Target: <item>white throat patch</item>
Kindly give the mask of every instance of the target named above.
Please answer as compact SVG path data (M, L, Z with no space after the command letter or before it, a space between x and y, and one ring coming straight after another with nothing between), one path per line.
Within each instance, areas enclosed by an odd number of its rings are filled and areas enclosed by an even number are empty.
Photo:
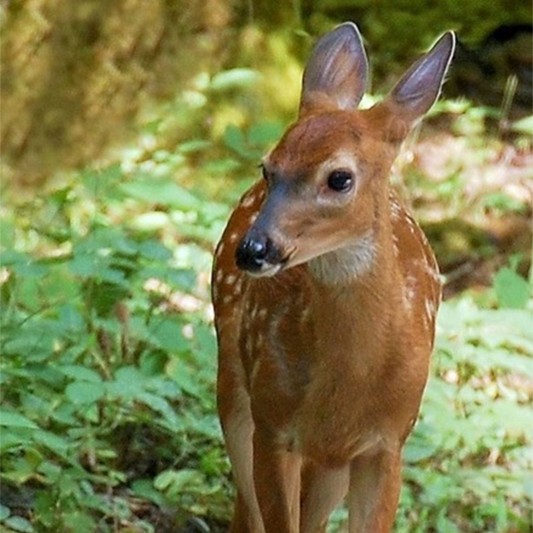
M332 251L311 259L308 263L310 273L318 280L326 284L345 284L356 279L369 272L374 262L376 248L373 233L369 232L359 239L355 244Z

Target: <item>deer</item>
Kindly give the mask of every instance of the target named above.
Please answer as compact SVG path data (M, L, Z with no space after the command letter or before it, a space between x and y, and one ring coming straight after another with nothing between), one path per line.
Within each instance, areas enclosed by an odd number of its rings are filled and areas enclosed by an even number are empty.
M349 511L348 526L351 533L386 533L393 527L401 483L402 450L418 416L434 343L436 314L440 302L441 286L437 262L426 237L388 181L392 166L407 135L438 99L455 47L455 33L448 31L406 71L386 97L368 109L357 109L367 86L368 61L359 30L353 22L342 23L317 41L304 70L298 117L261 162L262 176L243 196L231 215L213 256L212 293L218 349L217 407L237 492L230 532L287 533L325 531L330 514L343 499Z

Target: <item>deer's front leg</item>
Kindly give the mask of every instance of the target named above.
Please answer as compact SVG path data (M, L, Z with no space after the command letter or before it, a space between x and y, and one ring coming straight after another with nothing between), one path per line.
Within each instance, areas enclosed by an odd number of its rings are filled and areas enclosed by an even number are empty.
M336 468L329 468L313 463L309 463L304 466L302 477L302 495L300 533L325 533L329 516L335 507L344 497L348 489L349 477L349 465Z
M297 533L299 520L300 478L301 458L296 454L280 449L273 437L262 432L256 428L253 441L254 446L253 469L255 489L266 533Z
M399 445L393 450L381 450L370 455L365 454L355 458L352 462L350 473L350 484L348 500L349 514L349 533L389 533L392 529L398 502L401 479L401 446Z

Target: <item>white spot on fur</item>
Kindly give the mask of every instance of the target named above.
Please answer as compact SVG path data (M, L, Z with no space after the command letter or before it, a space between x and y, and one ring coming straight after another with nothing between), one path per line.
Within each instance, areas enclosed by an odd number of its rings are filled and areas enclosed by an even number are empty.
M345 247L319 256L313 259L308 262L310 272L316 279L326 284L331 284L346 283L355 280L370 271L374 261L376 250L374 238L372 234L368 232L357 241L354 245Z
M235 282L237 278L234 274L228 274L225 279L225 283L228 285L233 285Z
M435 313L436 310L434 302L430 298L426 298L425 303L424 301L425 306L427 322L431 322L433 320Z
M242 279L243 278L239 277L234 287L234 294L236 295L240 295L242 291Z
M216 251L216 257L218 257L222 254L224 247L224 243L222 242L220 242Z
M400 255L399 240L398 236L394 233L393 232L392 239L392 243L393 249L395 256L399 256Z
M444 278L440 274L438 269L438 265L430 263L426 260L418 260L417 262L421 267L424 271L433 281L440 285L444 283Z
M241 202L241 206L246 208L251 206L256 200L255 194L251 193L247 193L243 198Z
M398 219L402 216L403 212L403 210L401 206L395 197L391 195L390 198L390 202L391 214L392 218L397 219Z
M249 223L252 224L256 221L258 214L259 213L256 213L252 214L249 218Z
M218 269L216 273L215 280L217 283L220 283L222 280L224 276L224 273L222 269Z
M416 296L416 291L417 279L412 276L407 276L404 282L404 286L403 299L405 307L410 310L412 309L413 301Z
M230 234L229 238L229 242L231 242L233 243L237 241L239 237L239 234L236 232L234 232Z
M408 215L405 216L405 221L406 221L408 226L411 233L416 233L417 227L417 225L415 221Z

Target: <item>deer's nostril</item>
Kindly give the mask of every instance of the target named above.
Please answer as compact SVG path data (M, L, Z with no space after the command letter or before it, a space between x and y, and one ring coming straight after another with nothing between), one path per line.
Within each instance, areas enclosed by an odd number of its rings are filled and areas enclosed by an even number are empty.
M253 239L249 241L248 246L250 254L257 260L262 260L266 258L268 249L268 243L269 243L268 239L261 240Z
M254 235L250 236L246 236L241 242L236 251L236 262L238 267L244 270L253 271L260 270L263 265L267 262L267 259L272 248L272 243L270 239L263 235Z

